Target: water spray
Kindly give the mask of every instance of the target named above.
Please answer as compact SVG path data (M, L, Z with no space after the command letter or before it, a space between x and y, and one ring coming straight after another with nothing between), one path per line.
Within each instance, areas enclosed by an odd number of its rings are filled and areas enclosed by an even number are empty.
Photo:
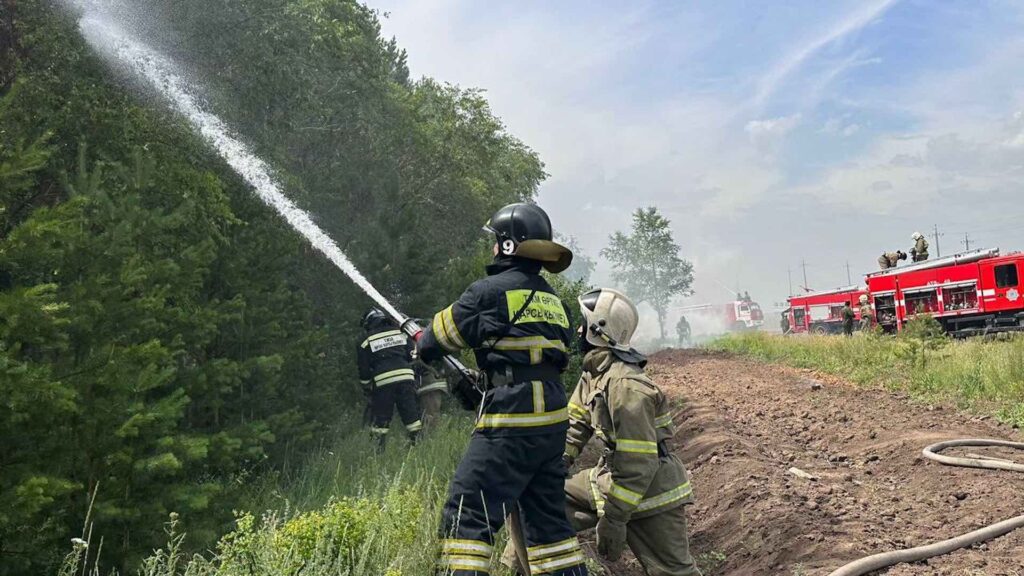
M314 223L309 213L299 208L284 195L269 166L237 138L233 136L221 119L203 109L172 62L161 54L133 38L113 22L99 14L91 14L87 3L79 1L75 5L86 14L78 24L86 41L100 53L115 59L136 76L153 86L189 123L232 169L248 183L259 198L281 215L290 226L305 237L313 247L323 254L392 318L408 336L414 336L421 330L416 322L400 313L359 271L330 236ZM464 378L471 376L471 372L454 357L446 356L444 360L448 367Z

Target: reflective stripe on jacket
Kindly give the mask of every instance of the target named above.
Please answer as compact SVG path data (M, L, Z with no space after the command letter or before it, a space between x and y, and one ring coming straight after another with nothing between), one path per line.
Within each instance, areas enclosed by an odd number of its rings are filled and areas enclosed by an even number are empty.
M419 355L426 362L467 349L474 350L478 366L485 372L518 367L550 367L555 375L566 368L571 337L570 313L541 274L539 263L510 257L488 266L488 276L472 284L455 303L436 314L419 341ZM477 425L478 432L507 435L544 433L567 428L566 395L559 380L547 381L508 382L489 390L484 400L484 408ZM511 320L521 311L519 319L511 326Z
M412 366L412 357L413 343L403 332L389 325L370 326L367 332L367 338L358 345L357 358L360 380L365 386L371 383L375 388L416 379Z
M668 400L658 387L647 377L641 367L623 362L606 349L590 351L585 359L583 375L569 402L570 428L567 436L566 453L575 458L593 436L597 436L607 450L592 474L594 504L600 513L625 522L632 517L649 516L694 501L688 474L681 461L667 449L666 443L674 436L674 426Z

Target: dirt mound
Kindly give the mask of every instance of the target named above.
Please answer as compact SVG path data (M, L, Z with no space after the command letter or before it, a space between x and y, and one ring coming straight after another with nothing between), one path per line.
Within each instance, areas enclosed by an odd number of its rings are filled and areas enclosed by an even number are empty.
M980 437L1021 440L1021 436L1008 427L947 408L914 405L904 395L851 386L837 379L724 355L685 351L666 351L653 357L650 369L656 380L677 405L679 452L692 473L699 502L690 508L692 548L714 575L821 575L861 556L948 538L1024 512L1024 474L948 467L921 458L921 448L931 443L951 438ZM1018 531L987 544L915 565L904 565L885 571L889 575L1024 575L1024 531ZM634 561L628 560L608 569L613 574L641 574ZM794 467L815 477L807 480L788 471Z

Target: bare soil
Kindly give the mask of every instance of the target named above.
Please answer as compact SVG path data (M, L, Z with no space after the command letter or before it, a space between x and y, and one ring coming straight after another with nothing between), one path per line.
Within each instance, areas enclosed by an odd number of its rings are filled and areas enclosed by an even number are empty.
M1008 426L942 406L923 406L898 393L855 386L833 377L717 353L671 350L653 356L649 371L676 405L677 450L691 472L698 500L689 510L691 547L709 575L824 575L848 562L870 554L925 544L952 537L1024 513L1024 474L944 466L920 457L922 447L941 440L970 437L1022 440L1022 435ZM1024 575L1024 529L991 542L922 563L898 566L878 573L890 576L926 575ZM606 568L613 575L642 575L635 560L628 558ZM971 448L970 452L1024 460L1021 453ZM787 471L794 467L814 476L814 480L800 478Z

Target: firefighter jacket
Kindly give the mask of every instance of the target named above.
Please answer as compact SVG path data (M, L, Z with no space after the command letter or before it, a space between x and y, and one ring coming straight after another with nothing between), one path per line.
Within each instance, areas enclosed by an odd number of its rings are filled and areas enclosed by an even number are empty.
M391 325L384 323L376 323L367 327L367 338L358 345L357 358L359 377L364 389L377 388L403 382L413 382L415 378L412 362L413 342L403 332Z
M869 323L873 318L873 309L871 303L866 303L860 306L860 313L862 321L866 319Z
M598 514L623 522L654 515L694 501L688 475L681 461L670 450L668 443L675 434L668 400L662 392L645 374L642 366L621 361L610 349L597 349L588 353L584 360L582 377L569 401L570 427L567 437L566 454L574 460L593 435L603 444L603 454L597 466L590 471L592 495Z
M478 367L489 376L490 385L484 397L482 409L476 431L490 435L522 435L565 431L568 420L565 394L559 375L566 369L571 335L569 312L540 273L540 263L513 257L498 260L487 268L488 276L472 284L455 303L438 313L424 330L419 342L419 354L424 361L433 361L465 349L474 350Z
M925 238L921 237L922 238L917 239L915 244L914 251L915 255L920 259L926 259L928 255L929 244Z

